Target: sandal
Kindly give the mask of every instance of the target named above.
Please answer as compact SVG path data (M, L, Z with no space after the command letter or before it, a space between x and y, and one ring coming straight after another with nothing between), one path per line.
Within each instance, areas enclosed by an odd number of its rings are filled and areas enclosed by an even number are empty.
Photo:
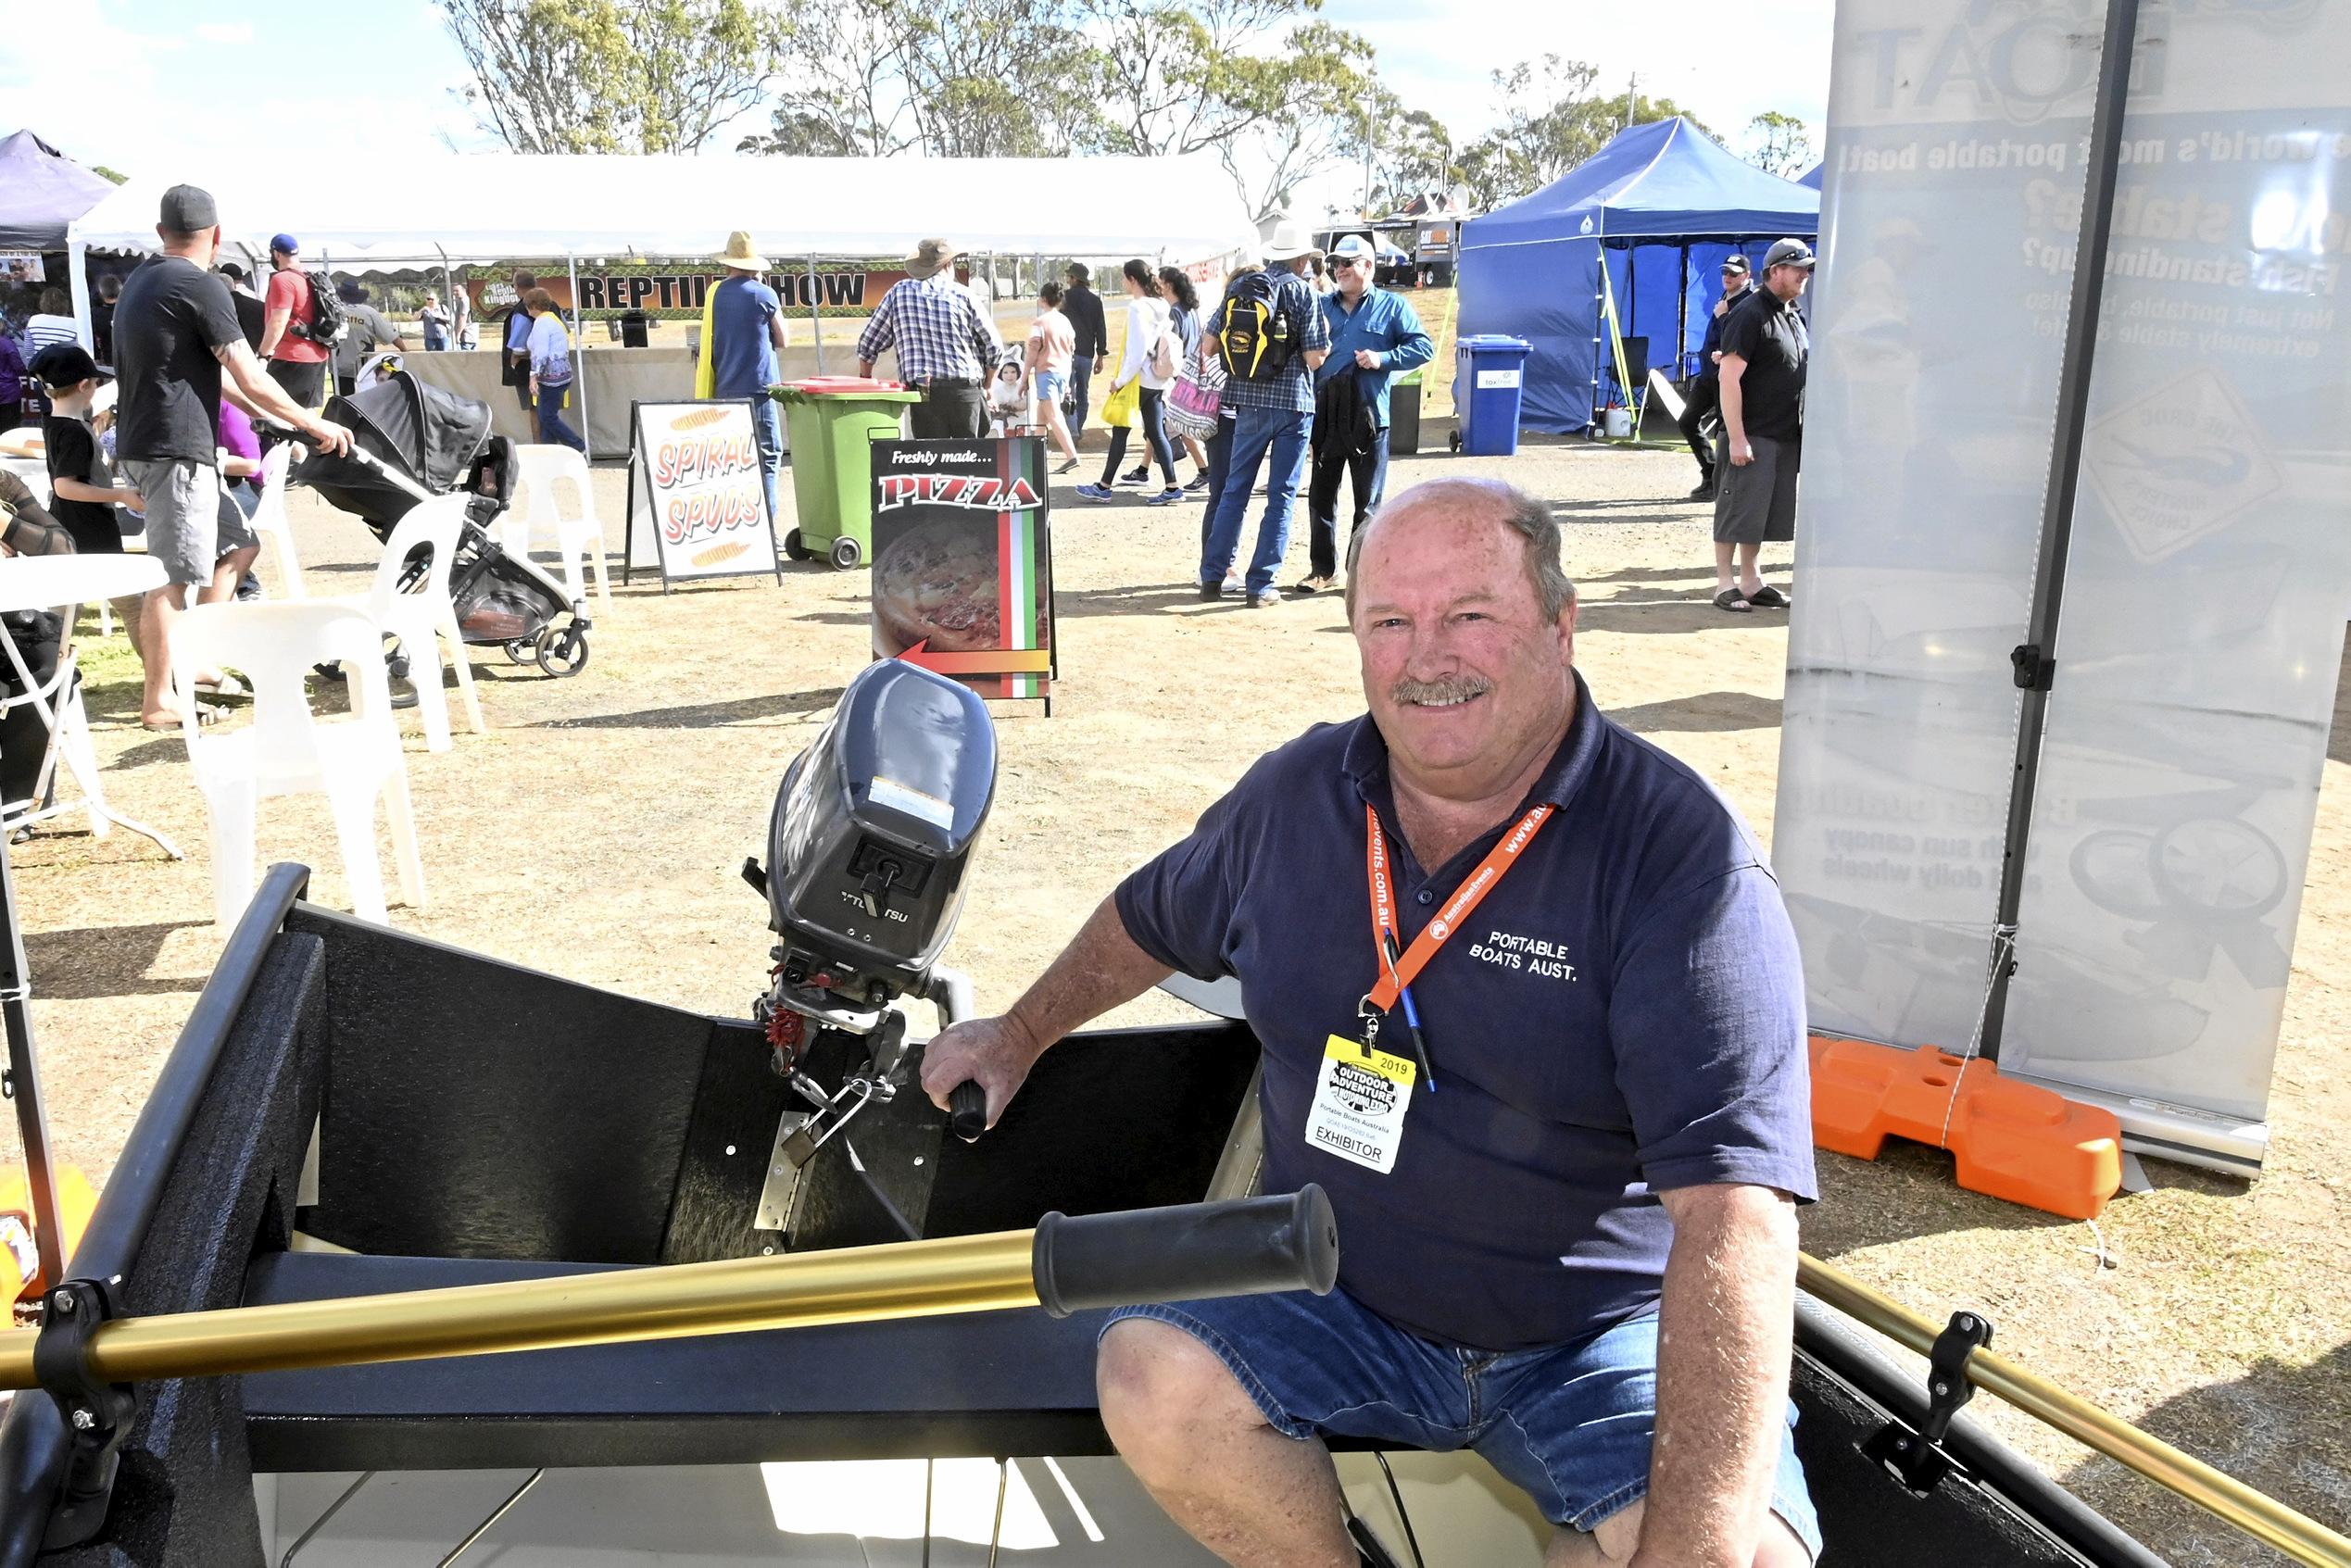
M182 728L182 721L176 715L160 723L145 718L140 721L142 728L153 733L168 734L180 732ZM216 724L221 717L223 710L199 703L195 706L199 729Z
M223 671L216 681L196 680L194 684L197 696L220 700L250 696L250 691L234 673Z
M1735 587L1721 590L1714 596L1713 603L1717 609L1729 612L1747 613L1752 611L1752 607Z
M1767 584L1747 598L1747 602L1753 606L1765 608L1789 608L1792 601L1776 588Z

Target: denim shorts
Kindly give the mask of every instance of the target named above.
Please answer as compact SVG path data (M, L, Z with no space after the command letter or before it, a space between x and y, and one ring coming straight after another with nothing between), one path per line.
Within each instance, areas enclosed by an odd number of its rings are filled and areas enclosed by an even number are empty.
M1034 396L1037 401L1050 406L1056 406L1061 403L1068 389L1068 379L1066 373L1040 369L1033 372L1032 382Z
M1330 1436L1435 1451L1472 1449L1531 1498L1553 1524L1587 1532L1644 1497L1648 1486L1655 1392L1656 1318L1646 1314L1566 1345L1505 1354L1471 1350L1429 1342L1389 1323L1339 1289L1326 1297L1291 1293L1121 1309L1110 1319L1151 1318L1189 1333L1219 1357L1276 1430L1297 1440ZM1780 1440L1770 1509L1818 1559L1820 1532L1792 1438L1797 1413L1792 1401Z

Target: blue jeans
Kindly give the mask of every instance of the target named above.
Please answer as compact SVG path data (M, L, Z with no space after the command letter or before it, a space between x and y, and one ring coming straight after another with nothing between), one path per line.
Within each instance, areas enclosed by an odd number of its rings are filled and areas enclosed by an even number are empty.
M761 392L752 397L756 440L761 461L766 499L771 519L779 519L779 484L783 453L781 410L773 399Z
M585 454L585 442L565 420L561 411L571 383L553 385L540 383L536 399L537 434L540 443L546 445L559 444L570 446Z
M1201 522L1201 546L1205 555L1212 533L1222 493L1229 468L1235 420L1219 415L1215 432L1205 444L1209 482L1205 494L1205 504Z
M1221 1360L1275 1430L1297 1441L1330 1435L1435 1451L1473 1449L1532 1499L1552 1524L1587 1532L1646 1496L1655 1411L1656 1318L1647 1314L1561 1345L1504 1354L1458 1348L1422 1339L1373 1312L1341 1288L1321 1298L1302 1292L1119 1309L1110 1321L1148 1317L1189 1334ZM1817 1560L1820 1530L1792 1441L1793 1402L1780 1435L1770 1507Z
M1241 408L1234 423L1229 460L1202 559L1200 580L1204 583L1220 583L1234 563L1249 502L1262 464L1270 461L1267 500L1246 579L1246 590L1252 595L1269 590L1287 549L1292 511L1312 429L1312 414L1303 411Z
M1089 357L1076 356L1073 359L1069 376L1069 388L1075 404L1075 413L1067 420L1074 439L1082 433L1090 407L1090 383L1094 362Z

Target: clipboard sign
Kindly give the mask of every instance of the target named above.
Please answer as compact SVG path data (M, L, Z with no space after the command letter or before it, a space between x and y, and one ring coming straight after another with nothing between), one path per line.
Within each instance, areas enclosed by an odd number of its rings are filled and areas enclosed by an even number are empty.
M678 582L767 573L782 583L781 561L773 515L768 507L751 399L632 401L623 579L626 583L638 561L660 567L665 593Z

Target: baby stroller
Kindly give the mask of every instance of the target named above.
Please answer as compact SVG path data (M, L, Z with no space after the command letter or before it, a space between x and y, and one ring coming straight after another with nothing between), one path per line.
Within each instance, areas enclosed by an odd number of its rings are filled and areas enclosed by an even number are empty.
M353 449L342 457L314 450L294 466L288 483L310 486L332 506L362 519L382 542L416 503L457 490L468 494L467 516L451 568L450 589L462 638L467 645L500 646L511 660L558 677L574 675L587 664L590 620L561 585L527 559L506 552L486 532L509 504L514 466L511 442L491 434L489 407L396 370L326 405L325 417L353 431Z

